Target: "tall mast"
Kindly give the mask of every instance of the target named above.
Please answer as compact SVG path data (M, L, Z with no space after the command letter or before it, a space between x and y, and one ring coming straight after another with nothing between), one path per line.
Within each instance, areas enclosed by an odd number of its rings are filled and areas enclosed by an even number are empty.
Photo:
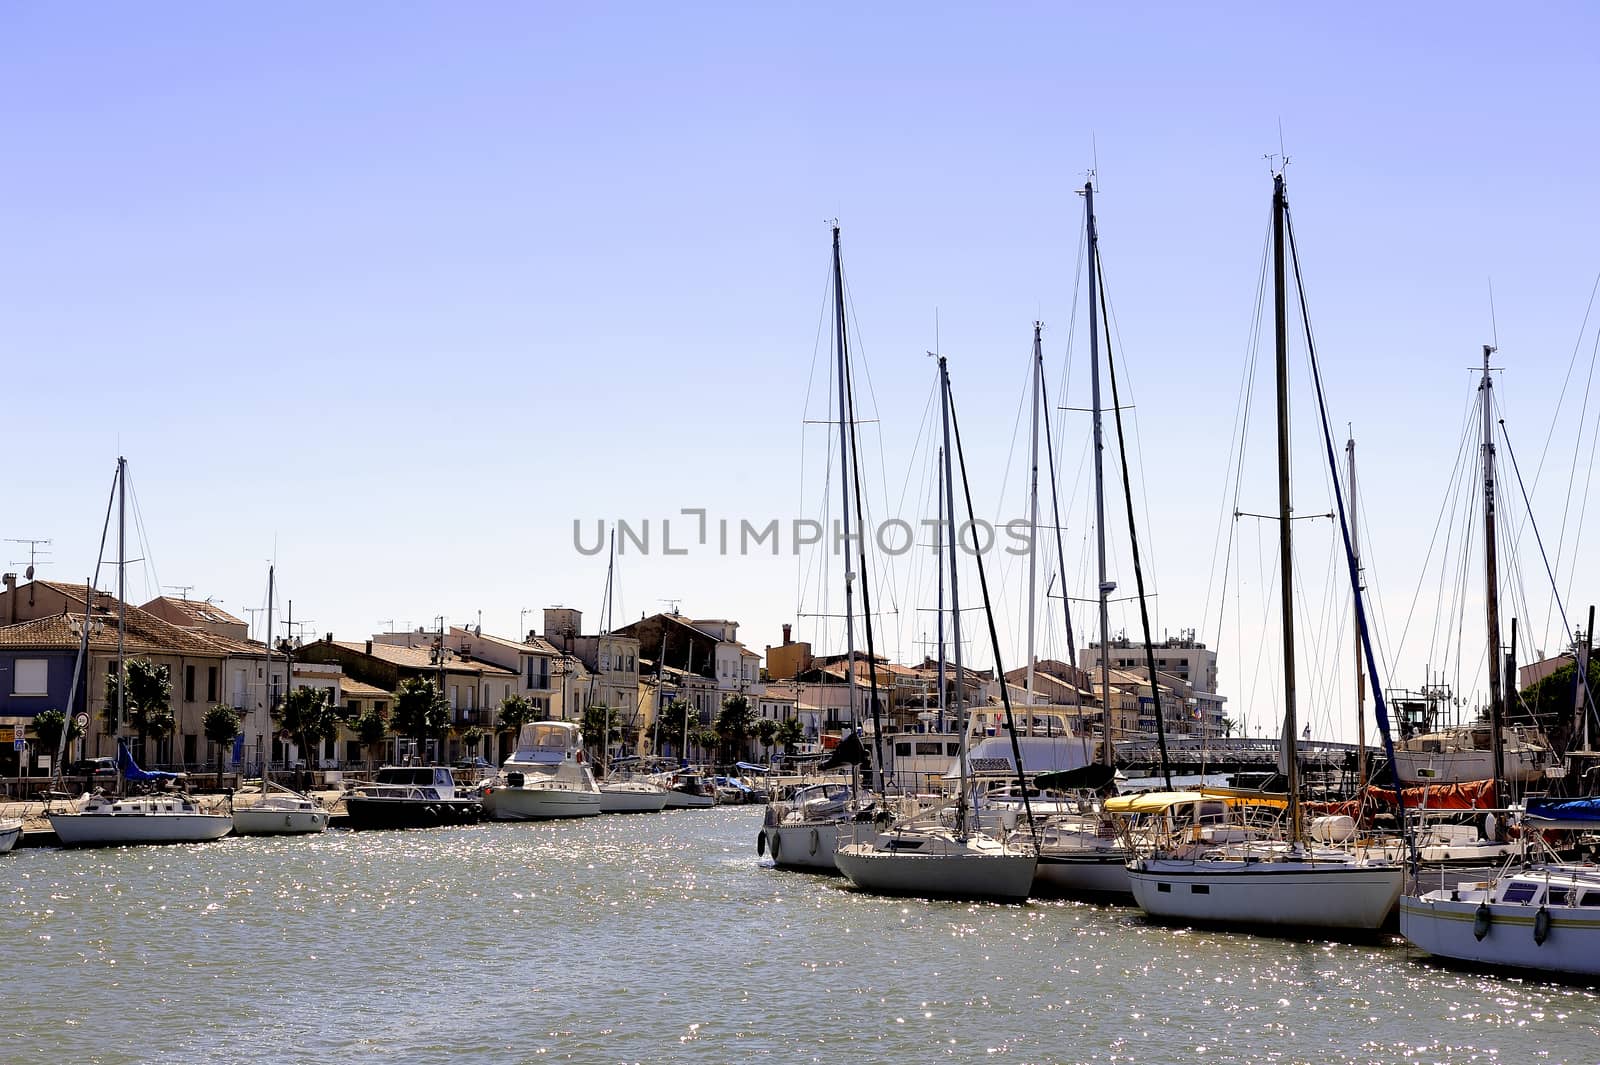
M609 635L611 628L613 608L613 586L615 555L615 527L610 531L610 548L606 581L602 607L602 617L603 633ZM611 718L611 708L608 700L605 706L605 718L601 740L601 756L600 765L602 778L609 773L609 737ZM591 674L589 702L592 704L595 679ZM597 666L598 664L598 640L597 642Z
M1038 531L1039 417L1041 401L1042 377L1041 323L1036 321L1034 325L1030 457L1029 520L1028 561L1027 651L1025 704L1031 708L1035 702L1036 645L1035 641L1036 609L1036 563ZM1033 714L1030 709L1026 727L1031 736Z
M1098 607L1101 659L1101 683L1103 734L1103 763L1109 767L1116 764L1113 739L1109 654L1109 619L1108 596L1115 586L1107 580L1103 464L1103 442L1098 340L1098 252L1092 181L1084 185L1088 265L1089 338L1090 346L1093 446L1097 544Z
M1502 727L1504 708L1501 675L1503 664L1501 658L1497 563L1495 484L1495 452L1493 438L1493 400L1490 356L1497 349L1484 344L1480 401L1482 421L1482 459L1487 640L1493 770L1491 806L1500 807L1500 779L1502 772Z
M1289 431L1284 216L1287 210L1283 174L1274 175L1273 221L1276 376L1280 567L1284 685L1284 734L1291 840L1298 845L1302 838L1298 759L1293 611L1293 587Z
M1354 618L1353 630L1357 719L1357 787L1364 790L1367 784L1367 753L1365 737L1365 677L1362 659L1360 604L1353 604ZM1349 520L1353 566L1359 577L1360 565L1358 507L1355 453L1353 435L1347 440ZM1353 596L1359 597L1361 590L1359 580Z
M266 798L270 771L270 738L273 732L271 721L273 702L273 605L275 594L275 565L269 565L268 605L266 611L266 641L267 661L266 678L267 686L266 713L267 719L260 741L263 747L262 786L262 797Z
M851 560L848 548L851 534L849 436L847 405L847 366L845 312L843 292L839 226L835 224L832 229L832 257L835 304L835 340L837 356L840 476L843 542L846 546L844 561L845 571L845 627L847 658L846 669L852 730L859 733L860 724L857 709L857 688L854 657L853 586L855 575L851 571Z
M947 520L944 472L945 449L941 447L938 452L936 479L938 504L937 545L938 594L937 609L937 629L938 715L937 728L940 733L944 732L947 695L945 622L945 574L944 569L945 557L943 524Z
M939 360L943 438L944 498L949 501L949 520L946 525L949 549L952 623L956 676L956 712L959 734L958 756L959 768L959 783L956 831L959 836L965 836L968 795L968 728L963 684L963 665L958 573L959 552L956 529L950 442L950 409L949 384L946 360L940 355Z
M117 724L119 731L126 719L126 704L125 643L126 613L125 572L126 564L125 520L126 516L126 459L119 456L118 463L118 618L117 663L118 692Z

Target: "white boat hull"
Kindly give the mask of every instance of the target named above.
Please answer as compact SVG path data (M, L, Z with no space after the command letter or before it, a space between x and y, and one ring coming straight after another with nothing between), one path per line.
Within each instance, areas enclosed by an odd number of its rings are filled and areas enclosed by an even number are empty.
M849 844L835 850L836 867L858 888L884 894L1023 901L1030 895L1037 862L1034 854L1015 852L993 853L963 850L918 854L883 849L871 844Z
M483 800L483 807L487 816L497 820L517 821L522 820L541 820L596 816L601 813L601 795L599 791L584 791L568 789L508 786L487 788Z
M1542 945L1535 940L1534 927L1540 907L1516 903L1489 903L1490 922L1481 940L1476 935L1475 921L1484 893L1467 891L1461 901L1453 901L1445 891L1401 898L1399 920L1400 933L1413 945L1435 957L1474 964L1574 975L1600 976L1600 910L1561 906L1547 908L1548 933Z
M208 842L224 837L232 829L233 821L231 815L190 813L170 814L52 814L48 817L62 846L113 846L139 844L166 844Z
M274 808L264 804L248 807L236 807L233 814L233 831L235 835L282 835L313 834L325 831L329 821L329 812L323 809L287 808Z
M0 822L0 854L10 851L20 839L23 826L22 820L5 820Z
M1493 776L1493 753L1488 750L1463 750L1436 752L1426 752L1396 749L1395 764L1402 783L1408 785L1452 783L1486 780ZM1503 777L1515 782L1526 783L1544 779L1548 753L1535 750L1503 752L1504 768Z
M1397 901L1403 884L1403 868L1397 865L1221 860L1177 860L1139 859L1130 864L1128 874L1133 895L1139 906L1154 917L1189 921L1292 928L1325 928L1368 932L1380 928Z
M800 821L794 823L763 827L764 851L773 858L775 867L833 873L839 872L835 857L839 841L840 821Z
M624 785L600 785L600 809L602 813L638 813L659 812L665 808L668 794L663 790L652 786L636 787Z
M691 809L708 808L717 804L714 796L687 793L669 788L664 808L671 809Z

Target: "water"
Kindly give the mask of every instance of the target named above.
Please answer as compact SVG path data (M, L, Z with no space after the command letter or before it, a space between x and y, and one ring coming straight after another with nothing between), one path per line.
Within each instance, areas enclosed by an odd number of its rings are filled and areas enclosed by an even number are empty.
M1056 902L1012 906L891 900L854 893L839 880L762 868L753 851L761 810L728 808L566 822L313 837L113 851L17 851L0 860L1 1061L117 1064L137 1062L817 1062L973 1060L1004 1062L1593 1062L1600 1054L1600 996L1583 989L1451 971L1417 961L1402 947L1288 941L1147 925L1134 909Z

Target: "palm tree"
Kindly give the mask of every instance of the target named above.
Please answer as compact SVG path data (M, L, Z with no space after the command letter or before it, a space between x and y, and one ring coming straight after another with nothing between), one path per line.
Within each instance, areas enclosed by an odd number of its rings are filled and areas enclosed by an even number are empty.
M33 730L40 750L53 758L61 745L62 732L66 729L68 742L78 737L82 731L73 718L69 718L57 709L43 710L33 718Z
M771 750L776 740L780 726L779 722L770 718L761 718L756 722L755 731L757 737L765 750L767 763L771 764Z
M314 763L317 747L321 742L337 736L340 723L337 711L331 706L329 689L300 686L290 691L272 716L280 726L296 742L308 771Z
M202 721L202 730L207 739L215 745L216 753L216 778L218 790L222 788L224 751L227 745L231 744L240 731L239 717L231 707L219 704L208 709Z
M724 765L738 760L744 752L744 746L754 724L754 716L747 697L741 694L730 694L724 698L715 728L720 740Z
M393 726L396 732L421 743L424 739L439 739L450 726L449 710L440 692L431 679L412 677L401 682L397 690L393 718Z
M389 734L389 725L387 719L373 706L363 713L356 721L353 726L359 742L364 750L368 752L383 745Z
M775 739L783 745L786 754L794 755L796 747L805 737L805 731L798 718L785 718L778 726Z
M1222 717L1220 724L1224 737L1230 737L1238 726L1234 720L1228 717Z
M140 758L145 757L145 745L148 738L153 736L159 741L174 730L176 722L171 706L171 690L170 669L167 665L157 665L146 659L135 658L125 661L126 697L129 723L138 733ZM107 717L112 726L107 731L109 735L117 735L115 723L119 705L120 677L114 672L106 677Z

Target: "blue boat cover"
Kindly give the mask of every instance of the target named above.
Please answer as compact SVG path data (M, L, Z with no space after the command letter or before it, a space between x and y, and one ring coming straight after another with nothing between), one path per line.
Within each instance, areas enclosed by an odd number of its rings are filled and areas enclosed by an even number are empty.
M1526 816L1530 819L1600 823L1600 798L1590 797L1567 799L1529 799L1526 804Z
M132 757L131 753L125 743L119 739L118 767L124 778L135 783L177 779L179 774L161 771L146 771L137 766Z

